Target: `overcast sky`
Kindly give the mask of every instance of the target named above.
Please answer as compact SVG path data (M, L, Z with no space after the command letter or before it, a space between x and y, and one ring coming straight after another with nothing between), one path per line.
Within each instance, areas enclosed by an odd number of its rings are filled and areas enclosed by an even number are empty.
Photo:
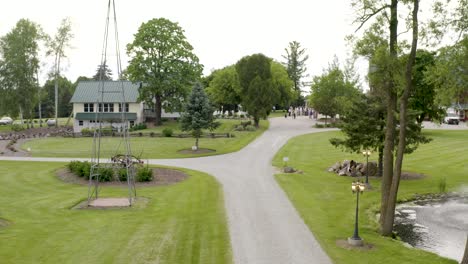
M309 58L307 64L308 72L311 76L320 74L336 54L342 63L350 51L344 39L346 35L353 33L357 26L352 24L353 14L348 0L326 0L321 1L297 0L171 0L164 1L145 0L116 0L117 18L123 68L129 63L124 49L127 44L133 41L134 35L141 24L153 18L166 18L177 23L184 29L186 37L194 48L194 52L204 66L204 74L208 75L212 70L236 63L241 57L257 53L262 53L279 61L285 61L282 57L289 42L298 41L305 48ZM66 17L71 18L73 35L72 48L66 52L67 56L62 73L73 82L80 76L93 76L101 58L102 45L108 0L12 0L3 2L0 12L0 36L10 32L20 18L27 18L41 25L46 33L54 35L62 19ZM115 42L111 39L109 44L112 49L108 60L111 67L115 73ZM48 65L43 67L43 73L49 70ZM361 66L360 72L366 72Z

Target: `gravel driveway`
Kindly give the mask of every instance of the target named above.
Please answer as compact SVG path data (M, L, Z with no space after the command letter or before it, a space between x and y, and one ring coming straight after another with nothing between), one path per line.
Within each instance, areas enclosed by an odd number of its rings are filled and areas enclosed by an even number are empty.
M247 263L264 264L282 263L309 264L333 263L322 249L274 178L274 169L271 164L272 159L275 154L290 138L302 134L322 131L326 129L312 129L314 122L306 117L300 117L296 119L276 118L270 120L270 128L259 138L238 152L224 155L191 159L167 160L150 160L150 164L155 164L184 167L207 172L214 176L221 182L225 195L225 202L229 225L229 229L234 258L234 263L241 264Z

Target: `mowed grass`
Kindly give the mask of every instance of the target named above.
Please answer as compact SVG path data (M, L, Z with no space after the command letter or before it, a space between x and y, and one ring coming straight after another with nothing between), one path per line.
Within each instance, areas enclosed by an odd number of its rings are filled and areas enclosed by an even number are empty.
M378 230L376 214L380 207L380 179L371 178L370 182L374 189L366 192L360 197L360 211L359 226L360 236L368 243L374 246L371 250L355 250L347 249L337 246L336 242L352 236L354 228L356 197L351 191L351 183L354 179L327 172L328 168L336 162L348 159L365 162L365 156L347 153L333 147L329 142L329 138L341 136L340 132L325 132L301 136L290 140L276 155L273 162L275 166L283 166L282 158L288 155L289 159L288 165L304 171L304 174L279 174L275 177L323 248L336 264L375 263L410 263L414 264L447 263L456 263L455 261L446 259L422 250L406 248L401 242L380 236ZM438 184L442 179L446 179L448 190L455 191L462 186L468 186L468 166L466 162L466 155L468 148L466 137L467 131L450 131L432 130L425 133L434 139L431 143L422 146L412 154L405 156L403 171L407 171L426 174L426 178L419 180L401 180L398 199L403 200L411 198L414 194L433 193L438 192ZM370 161L377 161L377 153L373 153L370 157Z
M12 224L6 227L0 227L0 263L175 263L232 263L232 258L224 208L223 195L220 185L208 174L187 170L183 170L190 175L187 180L171 186L137 187L137 196L150 199L146 207L126 209L98 210L89 210L69 209L87 197L87 186L68 184L61 181L55 175L55 171L65 165L58 163L18 162L8 162L0 161L0 217ZM104 187L101 191L101 197L125 196L128 190L124 187Z
M203 156L223 154L237 151L246 146L265 131L268 127L269 123L265 120L260 121L260 128L253 132L244 131L236 132L232 131L234 123L235 124L240 124L240 120L225 120L217 131L223 131L219 133L231 132L236 136L232 138L200 138L199 147L215 150L215 152L196 154L186 154L178 153L179 150L190 149L195 143L195 138L155 137L131 137L132 153L144 159L157 158L179 158ZM91 157L92 150L93 138L88 137L84 138L67 138L53 137L49 138L31 140L24 143L21 148L25 150L29 148L33 157ZM101 140L101 156L108 157L124 152L124 145L120 138L104 137Z

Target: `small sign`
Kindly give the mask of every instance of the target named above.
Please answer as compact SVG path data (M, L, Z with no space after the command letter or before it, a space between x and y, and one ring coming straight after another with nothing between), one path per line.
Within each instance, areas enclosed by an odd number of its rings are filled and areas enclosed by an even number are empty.
M283 161L286 162L290 161L289 160L289 157L283 157Z

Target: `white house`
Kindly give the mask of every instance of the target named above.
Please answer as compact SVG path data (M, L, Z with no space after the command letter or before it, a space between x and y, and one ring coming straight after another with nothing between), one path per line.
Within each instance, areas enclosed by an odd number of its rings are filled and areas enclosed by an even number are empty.
M80 132L84 128L92 128L98 126L97 120L103 120L103 127L110 126L116 128L121 127L122 114L128 121L127 125L131 127L135 124L144 122L143 109L143 103L138 102L138 89L140 84L127 81L82 81L79 82L74 94L70 101L73 105L73 115L75 120L73 126L74 132ZM122 101L126 102L123 105Z

